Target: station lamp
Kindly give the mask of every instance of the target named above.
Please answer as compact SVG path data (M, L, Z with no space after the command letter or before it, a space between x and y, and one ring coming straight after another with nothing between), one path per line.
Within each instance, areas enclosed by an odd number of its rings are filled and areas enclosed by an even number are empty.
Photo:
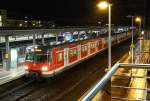
M142 18L138 17L134 20L137 22L141 22L141 19Z
M141 23L142 21L141 17L136 17L135 21L139 23L139 34L141 31Z
M104 1L100 2L97 4L97 7L103 10L108 8L109 4L108 2Z
M108 19L109 17L108 21L109 19L108 23L109 21L108 28L108 33L109 31L108 36L108 69L112 68L111 67L111 6L113 5L106 1L102 1L98 3L97 6L98 8L103 10L108 9Z

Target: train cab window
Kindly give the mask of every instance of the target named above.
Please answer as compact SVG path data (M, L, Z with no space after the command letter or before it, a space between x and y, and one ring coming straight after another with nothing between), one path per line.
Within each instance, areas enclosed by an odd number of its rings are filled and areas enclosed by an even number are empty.
M58 60L59 62L63 60L63 57L61 52L59 53L58 54Z
M29 52L26 56L26 60L34 60L34 55L30 53Z
M49 61L48 60L49 55L43 54L37 54L36 57L36 62L44 63Z
M44 54L39 54L29 53L27 54L25 59L28 60L35 62L42 63L48 62L48 61L50 57L50 55Z

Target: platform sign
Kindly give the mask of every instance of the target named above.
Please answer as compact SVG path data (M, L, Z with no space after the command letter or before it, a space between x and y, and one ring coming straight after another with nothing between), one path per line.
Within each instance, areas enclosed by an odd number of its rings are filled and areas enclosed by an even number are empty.
M4 60L8 60L9 56L8 53L4 52L3 53L3 58Z
M12 48L10 54L11 52L10 56L11 54L10 59L11 57L10 61L11 59L10 65L11 63L11 68L17 68L17 60L18 56L17 52L17 48Z

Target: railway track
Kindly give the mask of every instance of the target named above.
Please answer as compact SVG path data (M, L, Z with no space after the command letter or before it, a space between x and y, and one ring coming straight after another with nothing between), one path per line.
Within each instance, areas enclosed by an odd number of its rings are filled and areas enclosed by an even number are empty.
M22 98L27 95L31 92L35 90L37 90L35 89L39 86L37 86L35 80L31 80L15 88L0 95L0 101L17 101L17 100Z

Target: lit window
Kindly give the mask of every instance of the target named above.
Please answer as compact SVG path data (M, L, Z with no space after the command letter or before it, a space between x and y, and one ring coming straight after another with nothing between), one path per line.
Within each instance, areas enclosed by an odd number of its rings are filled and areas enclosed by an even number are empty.
M96 44L94 44L94 49L96 46Z
M78 54L77 53L75 48L74 51L74 55Z
M73 50L70 50L70 56L73 56Z
M91 49L93 46L93 44L91 44Z
M63 59L62 53L58 53L58 61L62 61Z
M87 51L87 46L86 47L85 45L84 50Z
M84 46L82 46L82 52L84 52Z

